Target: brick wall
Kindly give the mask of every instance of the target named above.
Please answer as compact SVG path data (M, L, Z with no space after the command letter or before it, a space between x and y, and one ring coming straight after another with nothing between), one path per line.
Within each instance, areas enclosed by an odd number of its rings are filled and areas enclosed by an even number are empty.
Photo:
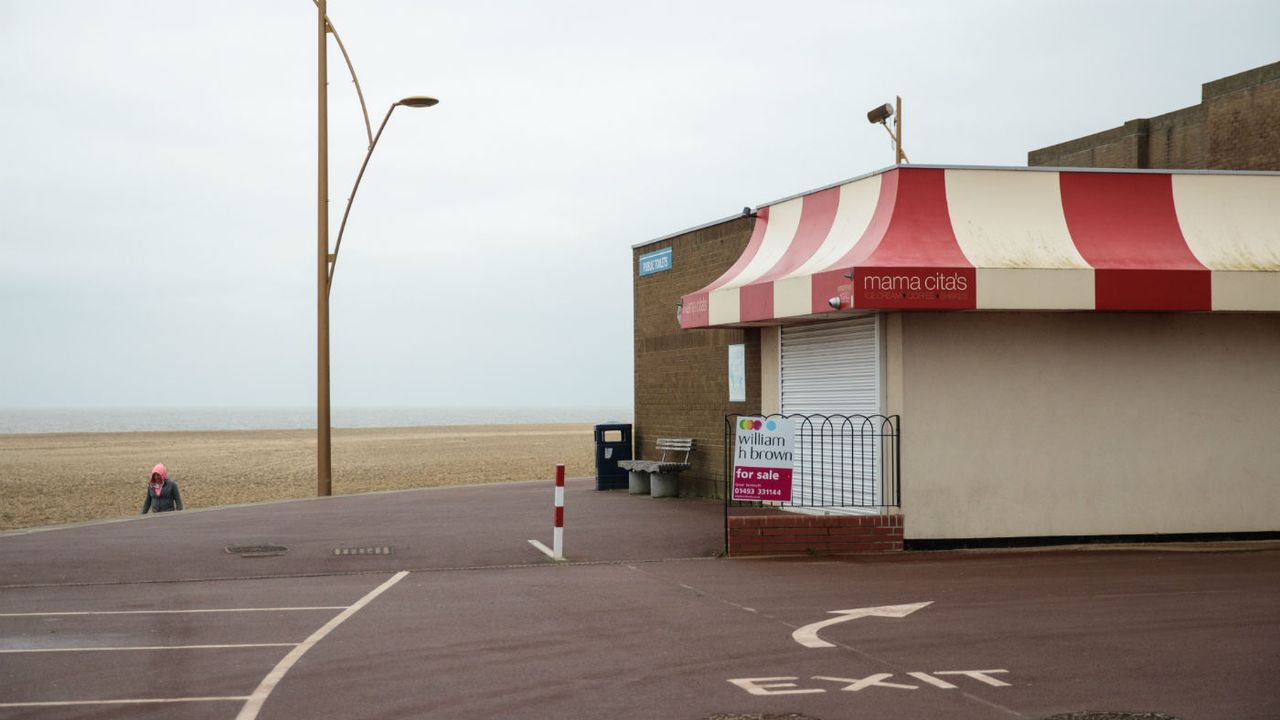
M844 516L840 515L822 516L803 515L791 513L779 513L768 515L731 515L728 519L728 555L733 556L804 554L852 554L897 552L903 550L903 515ZM761 512L758 508L743 508L754 513Z
M1034 166L1189 169L1280 170L1280 61L1204 84L1200 104L1154 117L1128 121L1119 127L1028 152L1028 164Z
M693 437L697 442L691 469L681 474L680 489L681 495L722 497L724 450L724 414L760 412L760 339L758 329L681 330L676 317L676 306L682 295L697 291L715 280L737 260L749 241L754 219L740 216L633 249L635 386L634 447L637 458L655 459L654 443L658 437ZM728 403L728 348L729 344L746 344L747 402ZM642 277L638 276L638 256L671 246L672 269Z
M1207 111L1208 159L1206 167L1216 169L1280 170L1280 62L1208 83L1203 86L1204 105Z

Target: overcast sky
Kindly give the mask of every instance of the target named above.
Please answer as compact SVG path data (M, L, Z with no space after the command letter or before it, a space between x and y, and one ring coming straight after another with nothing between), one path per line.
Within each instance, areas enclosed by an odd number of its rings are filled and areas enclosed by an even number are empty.
M1280 59L1280 2L743 2L635 2L331 0L328 12L356 65L375 126L391 102L412 93L438 96L437 108L397 110L376 151L352 213L332 293L333 403L340 405L630 405L632 398L630 245L891 164L892 152L883 130L866 124L866 110L902 95L906 149L915 163L1023 165L1029 150L1197 103L1201 83ZM0 1L0 406L311 405L315 396L316 49L314 7L309 0ZM334 233L366 144L355 91L330 41L331 200Z

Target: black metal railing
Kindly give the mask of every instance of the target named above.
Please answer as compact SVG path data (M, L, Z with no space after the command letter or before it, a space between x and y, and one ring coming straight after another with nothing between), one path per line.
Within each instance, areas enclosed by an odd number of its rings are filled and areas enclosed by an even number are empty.
M849 512L881 512L900 506L900 416L866 415L792 415L746 416L731 414L725 416L724 437L725 456L724 491L727 513L730 506L758 506L845 509ZM732 484L736 429L742 417L794 420L795 426L794 453L790 499L780 501L734 500Z

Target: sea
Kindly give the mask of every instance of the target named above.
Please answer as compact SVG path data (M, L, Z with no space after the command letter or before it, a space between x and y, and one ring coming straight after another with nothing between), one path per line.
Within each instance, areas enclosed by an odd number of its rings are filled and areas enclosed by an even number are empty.
M114 408L0 408L0 434L243 430L304 429L317 427L315 407L118 407ZM331 423L334 428L422 427L426 426L563 423L630 423L633 413L630 407L600 406L527 407L335 407L331 411Z

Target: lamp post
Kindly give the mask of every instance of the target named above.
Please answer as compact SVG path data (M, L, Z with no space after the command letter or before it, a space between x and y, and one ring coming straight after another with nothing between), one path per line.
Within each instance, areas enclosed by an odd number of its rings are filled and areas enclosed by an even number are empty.
M345 208L337 239L331 253L329 248L328 195L327 51L327 33L333 33L349 69L359 96L367 133L370 125L362 94L354 69L337 33L327 19L326 0L315 0L318 12L318 57L317 244L317 496L330 496L332 491L329 325L329 294L339 249L353 201L373 151L392 113L397 106L416 107L431 107L439 102L434 98L422 96L406 97L390 106L376 134L370 135L368 148Z

